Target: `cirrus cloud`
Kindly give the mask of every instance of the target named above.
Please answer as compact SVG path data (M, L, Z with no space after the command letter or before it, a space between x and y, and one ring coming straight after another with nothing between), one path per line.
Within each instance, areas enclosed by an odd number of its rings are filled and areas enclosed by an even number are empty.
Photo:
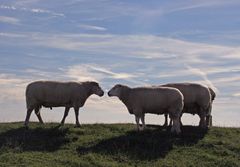
M16 25L18 25L20 22L20 20L14 17L2 16L0 16L0 22L5 23Z

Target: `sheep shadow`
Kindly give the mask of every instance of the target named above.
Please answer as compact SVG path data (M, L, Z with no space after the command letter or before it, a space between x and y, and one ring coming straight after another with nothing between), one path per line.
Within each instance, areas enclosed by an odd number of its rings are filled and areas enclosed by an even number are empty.
M66 136L69 130L68 128L62 128L56 127L52 128L40 127L35 128L27 129L24 127L20 127L22 128L13 129L0 133L0 150L5 150L3 149L9 150L9 149L17 152L30 151L44 151L51 152L57 150L63 145L69 142L69 140Z
M182 127L182 135L171 135L169 126L167 129L163 127L159 126L152 125L148 126L148 130L143 131L139 132L135 131L130 131L123 135L107 139L101 141L96 144L89 147L80 146L76 149L80 156L89 153L96 153L113 155L117 157L116 160L121 161L122 155L126 156L131 159L138 160L152 160L160 158L164 158L168 153L168 152L172 150L174 146L191 146L195 144L204 137L208 130L204 130L197 127L190 126L186 126Z

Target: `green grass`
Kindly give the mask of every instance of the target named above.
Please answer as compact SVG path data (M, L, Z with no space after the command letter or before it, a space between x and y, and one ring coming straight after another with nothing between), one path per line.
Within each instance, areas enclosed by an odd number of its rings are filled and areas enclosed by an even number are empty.
M0 166L81 166L85 167L92 166L101 166L105 167L110 166L152 166L200 166L204 167L209 166L220 166L224 167L233 166L240 166L240 128L224 128L214 127L207 131L202 130L196 127L186 126L182 127L182 134L178 136L171 135L168 129L163 128L159 126L148 125L147 130L140 132L136 132L134 124L99 124L83 125L79 128L74 128L74 125L69 124L59 128L57 124L50 124L41 125L37 123L30 123L30 129L23 128L22 123L2 123L0 126Z

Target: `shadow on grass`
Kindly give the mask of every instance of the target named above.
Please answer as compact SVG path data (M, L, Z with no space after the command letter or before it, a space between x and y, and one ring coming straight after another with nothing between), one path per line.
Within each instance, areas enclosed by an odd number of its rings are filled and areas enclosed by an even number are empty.
M139 132L135 131L130 131L124 135L107 139L101 141L96 144L89 147L79 146L76 151L81 155L89 153L96 153L114 155L118 157L117 160L121 162L121 154L135 160L151 160L160 158L164 158L170 150L172 150L174 146L191 146L195 144L205 136L207 130L203 130L197 127L190 126L186 126L182 127L182 134L177 136L172 135L170 132L170 128L165 128L158 126L150 125L148 130L143 131Z
M58 149L63 145L69 142L69 141L66 137L68 130L67 128L61 128L57 127L51 128L42 127L27 129L23 127L22 128L12 129L2 133L0 133L0 149L4 149L5 147L7 150L10 149L21 152L24 151L46 151L50 152L54 151Z

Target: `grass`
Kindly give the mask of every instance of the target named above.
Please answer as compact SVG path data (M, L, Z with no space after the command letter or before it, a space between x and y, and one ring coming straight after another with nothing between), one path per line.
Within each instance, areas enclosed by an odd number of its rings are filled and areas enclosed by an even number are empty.
M36 123L30 123L30 129L23 128L22 123L2 123L0 126L0 166L81 166L85 167L92 166L120 166L124 167L129 166L183 166L197 166L201 167L212 166L228 167L233 166L240 166L240 128L224 128L214 127L208 130L202 130L197 127L187 126L182 127L182 134L178 136L170 135L170 129L166 129L160 126L148 125L147 130L140 132L136 132L134 124L99 124L83 125L79 128L74 128L74 125L68 124L63 127L59 127L58 124L50 123L43 125Z

